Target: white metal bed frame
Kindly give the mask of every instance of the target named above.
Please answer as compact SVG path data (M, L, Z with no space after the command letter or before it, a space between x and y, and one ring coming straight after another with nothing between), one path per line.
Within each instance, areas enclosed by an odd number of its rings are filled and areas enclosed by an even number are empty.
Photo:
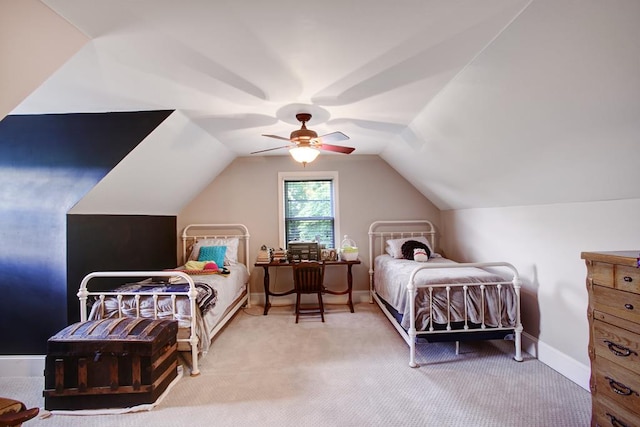
M158 316L158 300L160 296L172 299L172 318L176 319L176 297L181 296L189 297L190 325L190 336L186 338L178 338L177 342L186 342L190 346L192 362L191 376L196 376L200 374L198 359L198 347L199 339L196 333L196 304L197 292L194 280L185 272L165 270L163 271L115 271L93 272L85 276L81 282L77 295L80 301L80 321L87 321L88 317L87 308L87 300L90 295L96 297L104 303L105 296L116 297L118 301L119 317L122 317L122 298L126 296L134 298L136 309L136 317L140 317L140 296L151 296L154 304L154 318ZM94 292L88 290L88 282L94 278L167 277L174 277L179 276L189 284L189 291L156 293L152 292ZM242 241L244 256L243 263L249 268L249 241L250 235L247 227L242 224L190 224L184 228L181 236L182 246L182 264L186 263L189 249L199 240L208 239L216 239L237 238ZM250 307L249 288L249 282L245 292L223 316L211 332L211 338L217 335L224 326L243 305ZM215 234L189 234L190 230L212 230L236 231L236 233Z
M420 263L411 273L407 284L410 325L409 329L405 330L387 308L385 304L375 291L374 280L375 256L384 254L387 240L393 239L423 236L429 240L431 248L436 249L435 228L429 220L396 220L394 221L374 221L369 228L369 251L370 267L369 271L370 303L376 302L408 345L410 350L409 359L409 367L419 367L415 360L416 340L418 336L424 335L449 334L470 334L491 331L513 331L515 348L514 360L522 362L521 340L522 328L520 307L521 297L520 293L521 283L517 269L511 264L503 262L443 264L432 261L425 263ZM478 329L469 329L466 309L463 329L456 329L452 327L450 317L451 310L449 295L453 287L462 287L465 302L469 293L469 288L479 287L483 301L486 289L490 287L496 287L499 295L502 287L512 284L516 298L516 326L504 326L500 323L494 327L482 323ZM415 276L420 270L438 268L464 268L466 267L486 268L508 270L514 275L511 281L480 283L466 283L462 286L449 283L421 285L416 285ZM416 331L415 304L418 288L428 288L430 304L433 304L433 289L438 288L445 288L448 302L447 306L448 320L445 330L434 330L432 315L429 322L429 331ZM456 341L456 352L458 351L459 341ZM389 228L398 228L393 231Z

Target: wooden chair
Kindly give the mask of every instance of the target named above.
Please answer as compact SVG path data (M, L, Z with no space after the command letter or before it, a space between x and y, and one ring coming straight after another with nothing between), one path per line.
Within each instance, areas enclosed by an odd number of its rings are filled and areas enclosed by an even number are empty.
M299 315L317 314L319 313L324 323L324 308L322 296L324 289L323 283L325 266L324 262L304 261L292 263L294 287L296 292L296 323L298 323ZM301 308L301 296L304 294L317 294L318 300L318 306Z

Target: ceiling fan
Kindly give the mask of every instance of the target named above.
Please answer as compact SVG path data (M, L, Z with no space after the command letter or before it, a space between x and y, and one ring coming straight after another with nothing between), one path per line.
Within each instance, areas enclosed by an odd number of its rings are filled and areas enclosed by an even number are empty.
M295 118L302 123L301 129L292 131L289 138L274 135L264 134L262 136L288 141L291 143L288 145L261 150L249 154L254 154L286 148L289 148L290 153L294 159L304 165L314 160L318 155L320 150L330 151L345 154L349 154L355 150L355 148L328 144L327 142L335 142L347 140L350 138L343 133L338 131L320 136L313 130L307 129L306 124L313 116L309 113L298 113Z

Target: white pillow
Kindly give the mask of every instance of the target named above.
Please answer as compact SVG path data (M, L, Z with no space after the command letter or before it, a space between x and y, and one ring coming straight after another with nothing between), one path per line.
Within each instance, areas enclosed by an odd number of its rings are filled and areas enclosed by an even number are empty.
M215 238L211 239L203 239L198 241L194 246L187 260L198 260L200 248L204 246L226 246L227 248L224 259L224 265L234 265L238 263L238 254L239 238Z
M399 259L404 258L402 252L402 246L406 241L412 240L423 243L427 246L433 255L433 251L427 238L423 236L413 236L415 237L410 237L398 239L393 239L387 240L387 253L393 257Z

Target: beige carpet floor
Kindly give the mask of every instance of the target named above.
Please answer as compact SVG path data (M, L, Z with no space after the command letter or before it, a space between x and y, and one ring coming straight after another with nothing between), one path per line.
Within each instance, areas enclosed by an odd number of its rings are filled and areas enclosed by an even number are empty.
M201 375L197 377L184 376L153 411L123 415L79 416L52 415L48 418L37 418L25 423L26 427L53 426L392 426L589 426L591 394L527 354L521 364L512 360L513 343L509 341L461 343L461 353L456 356L454 343L419 344L418 368L408 368L408 347L376 306L364 303L356 305L356 313L349 313L345 305L329 305L325 324L317 318L304 318L296 325L292 307L273 307L268 316L261 316L261 307L253 307L240 312L214 341L211 351L201 361ZM42 396L43 378L0 377L0 389L4 395L24 401L28 407L45 406Z

